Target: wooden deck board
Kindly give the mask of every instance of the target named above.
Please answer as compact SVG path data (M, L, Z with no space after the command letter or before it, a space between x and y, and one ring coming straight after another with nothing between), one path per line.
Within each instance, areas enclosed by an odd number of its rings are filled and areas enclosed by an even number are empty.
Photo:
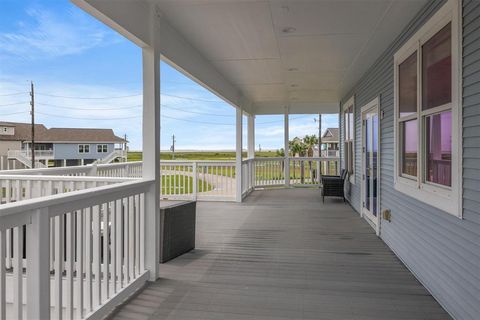
M340 201L329 198L323 205L316 189L280 189L254 192L242 204L232 203L197 203L197 249L162 265L160 280L150 284L139 294L119 309L113 318L126 319L253 319L259 320L276 319L450 319L448 315L379 238L375 234L371 227L347 205Z

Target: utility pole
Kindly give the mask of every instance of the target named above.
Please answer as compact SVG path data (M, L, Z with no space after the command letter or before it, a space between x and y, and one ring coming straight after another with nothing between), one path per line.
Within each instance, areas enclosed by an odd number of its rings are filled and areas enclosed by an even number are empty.
M175 145L176 139L175 141L175 136L173 133L172 138L172 144L171 148L172 154L172 160L176 159L175 158Z
M322 141L322 114L319 114L318 123L319 121L319 129L318 133L319 135L318 139L319 151L319 157L321 157L322 149L321 151ZM314 119L315 123L317 120L318 119Z
M34 98L34 85L32 80L31 83L31 93L30 91L31 100L30 105L31 103L31 168L34 169L35 167L35 120L34 113L35 109Z

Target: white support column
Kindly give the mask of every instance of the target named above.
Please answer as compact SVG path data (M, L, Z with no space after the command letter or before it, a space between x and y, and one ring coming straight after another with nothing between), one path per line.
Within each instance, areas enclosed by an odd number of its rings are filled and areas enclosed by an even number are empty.
M249 115L248 118L248 159L252 159L255 158L255 116L253 115Z
M285 180L285 184L288 188L290 185L290 169L289 148L289 115L288 108L285 109L284 120L284 143L285 161L284 168Z
M145 268L150 271L150 280L154 281L158 278L159 260L160 218L159 220L160 208L160 185L161 181L160 170L160 54L158 49L154 48L142 48L143 68L143 167L142 171L143 175L143 179L156 180L145 194L145 228L144 232L145 240Z
M242 133L243 125L243 112L239 107L236 110L236 168L235 172L236 182L236 202L242 202L242 146L243 140L242 142L243 132Z

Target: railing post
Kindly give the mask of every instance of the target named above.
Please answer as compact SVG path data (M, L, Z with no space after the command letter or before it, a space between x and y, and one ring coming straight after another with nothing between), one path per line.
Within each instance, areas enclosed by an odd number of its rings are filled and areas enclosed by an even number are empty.
M249 191L253 190L254 186L254 181L255 173L254 171L255 167L254 163L255 159L253 157L249 162Z
M284 151L285 155L284 164L284 174L285 186L288 187L290 186L290 171L289 150L289 119L288 108L285 109L284 120Z
M197 162L193 162L192 167L192 177L193 177L192 181L193 185L192 187L193 199L195 202L197 199L197 193L198 181L197 166Z
M87 174L90 176L97 176L98 171L97 164L93 164L91 168L89 173Z
M242 147L243 149L242 140L243 135L242 130L243 126L242 124L243 116L243 112L241 108L237 108L236 111L236 165L235 169L236 185L236 202L242 202L242 177L243 179L242 170Z
M48 208L42 208L35 211L32 217L31 224L27 225L27 231L26 235L27 243L27 297L27 319L50 319L50 233L50 226L48 213Z
M247 131L248 147L247 149L248 153L248 159L253 159L255 156L255 116L253 115L248 115L247 121L248 123Z

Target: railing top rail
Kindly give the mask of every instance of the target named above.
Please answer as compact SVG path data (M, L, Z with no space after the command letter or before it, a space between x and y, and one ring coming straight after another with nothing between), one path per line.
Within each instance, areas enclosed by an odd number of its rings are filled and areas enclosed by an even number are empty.
M290 160L299 161L333 161L340 160L340 158L338 157L289 157Z
M286 158L284 157L256 157L254 158L253 159L253 160L258 161L271 161L282 160L282 161Z
M111 168L129 166L134 166L141 165L144 163L141 161L134 161L130 162L122 162L103 164L96 164L97 168L100 169ZM93 165L88 165L91 166ZM83 166L78 166L81 167Z
M149 186L156 182L153 180L135 180L112 185L98 187L65 193L36 198L3 204L0 208L0 226L4 229L24 224L29 221L31 216L36 210L40 210L48 207L49 211L48 215L51 217L65 213L116 200L123 197L129 196L133 192L138 193L145 192Z
M57 181L80 182L121 182L138 180L138 178L120 177L113 177L91 176L72 176L50 175L14 175L16 174L10 175L2 174L0 176L0 180L24 180L26 181L30 180L39 181Z
M77 173L87 173L93 168L90 164L85 166L80 166L62 167L44 168L32 169L28 169L6 170L0 171L0 175L10 175L14 174L19 175L39 175L45 173L47 173L51 175L55 175L55 173L62 173L64 172L68 174Z
M105 169L109 169L119 167L123 167L128 165L130 167L139 166L143 165L141 161L137 161L133 162L126 162L105 164L87 165L48 168L30 169L6 170L0 171L0 175L12 175L10 174L28 175L43 174L47 173L51 175L56 175L53 173L64 173L68 174L81 173L87 173L95 167L100 170Z
M235 160L160 160L160 163L190 163L188 164L197 163L208 163L206 164L217 163L230 164L235 163Z

